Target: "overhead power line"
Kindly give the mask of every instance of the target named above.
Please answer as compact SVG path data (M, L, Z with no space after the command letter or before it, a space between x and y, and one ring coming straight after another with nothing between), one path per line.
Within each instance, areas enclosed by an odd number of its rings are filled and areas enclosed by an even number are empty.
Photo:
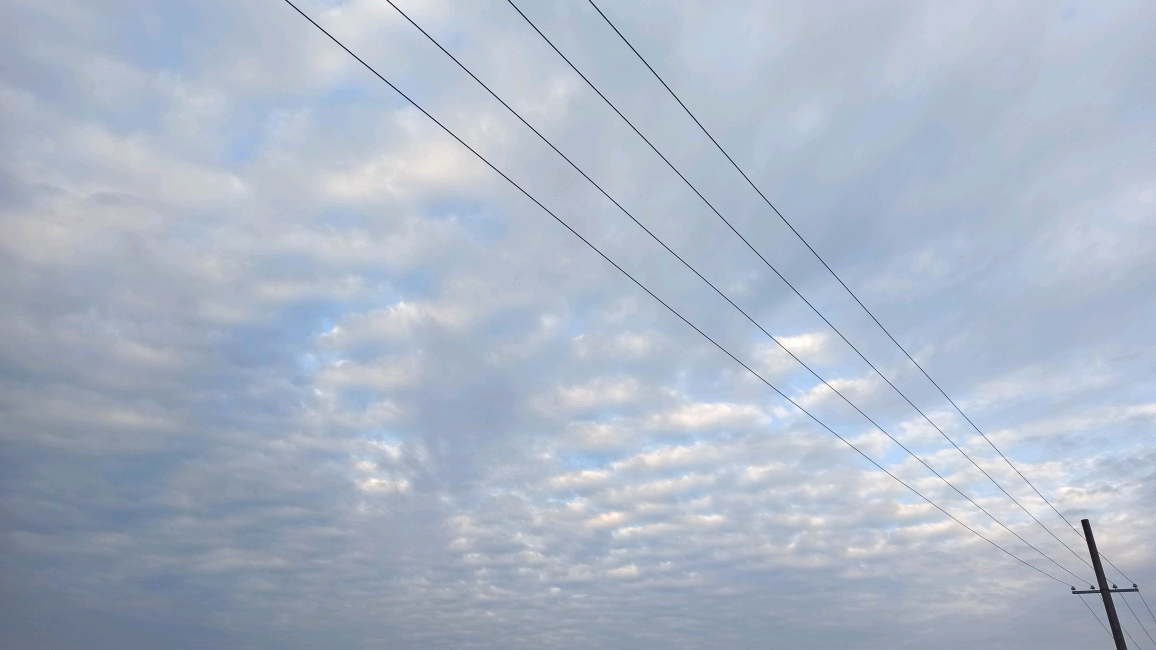
M743 235L736 228L687 178L593 83L537 26L512 0L506 0L514 9L565 62L666 164L739 239L796 295L870 367L884 381L946 440L1001 491L1075 557L1087 565L1087 561L1067 545L1004 488L916 405L885 375L809 300Z
M1096 613L1091 607L1085 599L1082 593L1079 597L1089 611L1101 626L1110 639L1112 638L1112 633L1108 629L1108 628Z
M922 458L897 439L852 401L797 356L727 295L643 224L617 200L495 92L437 40L391 0L385 0L397 12L525 126L556 153L616 207L648 235L714 291L818 380L903 450L958 494L1031 549L1082 583L1086 580L1072 572L1049 555L1032 544L961 490Z
M1128 601L1125 593L1120 593L1121 597L1132 614L1136 621L1155 647L1156 645L1156 640L1154 640L1151 634L1147 631L1146 627L1139 617L1135 612Z
M1156 622L1156 614L1154 614L1152 610L1148 605L1146 601L1143 596L1142 592L1138 590L1137 592L1146 608L1149 612L1155 624Z
M749 185L812 254L837 281L862 309L966 421L1057 515L1083 540L1082 534L1002 452L929 374L925 369L891 333L824 259L774 205L742 169L682 100L593 0L587 0L602 18L653 75ZM1073 554L1086 564L1086 560L1056 536L1029 511L1024 507L984 470L968 457L970 461L1002 491ZM1127 580L1132 581L1106 557L1100 556ZM930 420L915 405L911 404L926 419ZM911 402L900 392L906 401ZM938 426L931 423L938 431Z
M1123 631L1131 642L1134 647L1138 647L1139 644L1137 644L1127 628L1122 626Z
M1067 585L1068 583L1029 563L968 525L884 467L787 395L668 304L536 198L467 143L420 105L367 63L298 7L290 0L284 0L288 5L364 67L471 153L581 241L588 247L671 313L778 395L885 474L956 523L1018 562L1058 583Z

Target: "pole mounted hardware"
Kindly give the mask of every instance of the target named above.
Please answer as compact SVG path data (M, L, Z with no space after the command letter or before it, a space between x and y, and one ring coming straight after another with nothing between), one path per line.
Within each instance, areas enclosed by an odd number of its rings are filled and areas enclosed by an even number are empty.
M1139 590L1136 584L1133 584L1132 588L1117 588L1114 583L1111 588L1106 591L1113 593L1138 592ZM1095 593L1098 594L1102 591L1090 585L1088 590L1077 590L1074 586L1072 589L1071 594L1091 594Z

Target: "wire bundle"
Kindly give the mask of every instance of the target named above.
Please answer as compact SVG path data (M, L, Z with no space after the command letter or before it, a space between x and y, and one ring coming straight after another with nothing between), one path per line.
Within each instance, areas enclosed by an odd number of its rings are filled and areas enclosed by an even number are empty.
M675 309L506 174L306 14L290 0L285 0L293 9L481 161L662 306L775 393L880 470L947 517L1019 563L1063 585L1073 584L1031 563L989 538L901 479L809 411ZM953 491L1035 552L1082 584L1088 581L1021 536L892 435L837 388L789 350L786 345L641 222L617 200L391 0L385 0L396 11L615 206L620 211L814 377ZM1087 560L1061 539L968 454L921 409L854 344L729 221L599 88L566 56L512 0L506 2L589 87L759 259L893 390L991 483L1076 558L1091 568ZM593 0L587 0L597 13L664 88L775 215L781 220L888 338L1015 473L1083 541L1083 535L1004 454L917 361L748 176L684 102ZM1156 642L1122 593L1126 606L1155 647ZM1106 557L1100 556L1129 582L1133 582ZM1104 625L1081 594L1081 599L1100 623ZM1140 595L1154 622L1156 617Z

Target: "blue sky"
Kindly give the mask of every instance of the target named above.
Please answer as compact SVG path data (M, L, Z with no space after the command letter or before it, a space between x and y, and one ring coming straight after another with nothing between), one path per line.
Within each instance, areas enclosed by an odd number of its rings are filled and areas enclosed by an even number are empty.
M5 0L0 75L0 561L3 646L14 648L688 648L845 647L1042 648L1109 641L1069 590L1001 554L855 455L656 303L281 2L90 2ZM1156 273L1155 9L1148 3L987 2L606 3L605 10L756 183L926 369L1070 521L1092 518L1102 551L1143 588L1156 580L1154 322ZM400 2L401 7L656 234L887 430L1009 527L1085 581L1091 572L985 479L804 305L554 53L506 2ZM301 2L303 9L674 308L876 460L1017 556L1068 580L1067 575L957 495L813 378L625 217L384 2ZM584 1L526 1L518 5L746 237L948 435L1075 551L1083 544L946 402L765 205ZM1124 608L1125 624L1142 647L1149 640Z

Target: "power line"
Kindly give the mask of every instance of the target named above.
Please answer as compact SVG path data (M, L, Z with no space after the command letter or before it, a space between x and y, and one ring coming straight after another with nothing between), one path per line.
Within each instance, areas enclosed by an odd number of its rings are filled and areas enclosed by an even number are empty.
M1112 634L1104 623L1086 601L1083 595L1081 593L1079 597L1089 611L1101 626L1108 635L1112 639Z
M1061 540L1011 495L985 470L961 448L889 379L832 323L765 258L699 191L640 131L553 43L517 6L512 0L506 0L519 14L574 71L600 96L603 100L683 181L727 226L769 268L801 299L878 375L958 451L1002 492L1042 527L1074 556L1090 567L1085 559ZM638 54L625 38L601 11L597 6L591 3L594 7L635 53ZM643 58L644 64L654 72ZM770 205L769 201L763 196L764 200ZM691 113L691 118L698 122ZM707 133L708 137L714 138Z
M634 277L507 175L362 59L300 9L290 0L284 0L287 4L374 75L382 81L464 147L482 162L535 204L607 262L679 319L789 403L881 471L949 518L1005 554L1022 564L1060 584L1068 583L1025 561L966 524L881 465L792 399L691 322Z
M1127 628L1121 624L1121 628L1126 635L1127 635L1129 640L1131 641L1133 646L1138 647L1139 644L1137 644Z
M960 489L897 439L848 398L797 356L721 290L636 218L593 179L514 109L437 40L391 0L385 0L388 4L479 85L557 154L641 229L713 290L825 386L833 392L904 451L970 503L1030 548L1079 581L1085 580L1072 572L1010 528Z
M597 5L591 0L587 1L668 92L750 186L792 232L888 337L935 387L938 391L996 452L1069 527L1083 540L1082 534L1066 518L961 409L891 333L801 234L770 201L658 73ZM1012 496L970 457L963 455L1034 520L1074 555L1087 565L1087 561L1060 539ZM1132 581L1107 558L1101 554L1102 558L1127 580ZM939 429L919 408L911 404L934 428ZM906 396L896 388L897 392L910 404ZM947 436L940 430L941 435Z
M1078 593L1079 597L1086 607L1109 636L1111 638L1115 639L1112 633L1086 601L1084 598L1084 593ZM1120 622L1120 628L1132 643L1134 646L1138 647L1138 644L1134 640L1127 628ZM1126 598L1122 592L1120 595L1131 611L1131 606L1127 602ZM1141 626L1147 635L1147 631L1141 622ZM1136 617L1138 624L1140 621L1138 617ZM1149 634L1150 642L1152 638ZM1152 643L1156 646L1156 641ZM1110 598L1110 596L1105 596L1106 598ZM1136 616L1133 610L1133 616Z
M1137 586L1137 592L1139 596L1140 596L1145 607L1149 612L1151 617L1152 617L1154 622L1156 622L1156 616L1146 602L1141 591L1140 592Z
M1145 626L1133 609L1128 601L1125 593L1121 592L1120 595L1123 600L1137 622L1153 644L1156 647L1156 641L1148 632Z
M1079 560L1090 567L1085 559L1061 540L1011 495L985 470L961 448L888 378L825 316L752 245L671 162L553 43L512 0L506 0L519 14L546 42L590 87L679 177L728 228L816 314L881 378L898 394L944 438L1001 491Z

